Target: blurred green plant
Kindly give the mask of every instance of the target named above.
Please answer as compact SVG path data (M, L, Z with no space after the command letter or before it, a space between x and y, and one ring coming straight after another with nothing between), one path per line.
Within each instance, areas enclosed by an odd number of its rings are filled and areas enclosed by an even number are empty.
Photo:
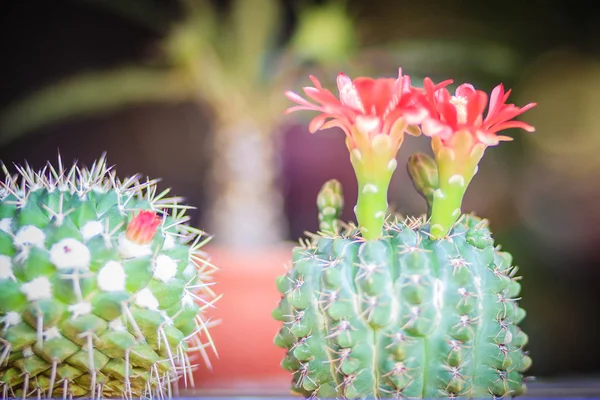
M190 91L189 85L179 79L170 71L151 67L133 66L124 66L114 70L81 74L50 85L15 103L3 110L0 121L0 141L3 145L45 125L51 124L67 118L98 114L141 102L164 101L182 101Z
M334 62L347 57L354 52L358 40L354 25L348 15L342 2L331 2L318 7L305 7L299 11L299 23L291 42L292 49L304 58L319 61L323 63Z
M6 143L43 126L69 118L89 116L144 102L198 102L210 108L214 122L214 145L210 152L212 159L210 206L204 214L208 219L205 223L223 245L253 247L279 242L285 237L286 231L282 197L275 187L276 169L276 143L272 136L287 105L282 93L297 77L306 75L302 68L308 65L326 66L349 57L357 42L352 21L341 2L331 1L322 5L301 4L298 13L297 28L284 44L276 42L282 37L283 19L281 4L276 0L234 0L223 14L208 0L181 0L183 18L172 24L160 45L161 58L148 65L124 66L109 71L98 71L72 76L42 89L9 106L0 117L0 143ZM90 0L90 4L106 7L149 26L160 25L161 19L151 6L143 7L141 3L108 1L103 4Z

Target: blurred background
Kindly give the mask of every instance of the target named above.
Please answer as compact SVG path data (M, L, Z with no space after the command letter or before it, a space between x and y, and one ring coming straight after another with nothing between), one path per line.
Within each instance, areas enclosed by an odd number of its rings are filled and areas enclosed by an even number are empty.
M345 220L353 220L356 185L341 131L332 130L310 135L306 126L314 113L282 114L290 104L282 92L311 84L307 75L314 74L333 91L338 71L354 76L396 76L399 65L418 85L426 75L437 81L450 78L490 91L499 82L514 90L509 100L516 104L539 103L522 117L537 128L537 133L506 132L516 140L488 150L467 193L463 209L490 219L496 242L513 255L523 277L522 305L529 313L522 326L530 337L529 351L534 361L530 374L542 378L600 375L597 319L600 307L600 178L600 15L591 2L567 0L411 0L348 1L278 0L100 0L4 1L1 6L0 159L9 166L27 161L37 169L60 153L66 164L76 159L88 165L105 151L120 176L140 174L163 179L160 185L187 199L193 224L215 235L211 248L221 272L217 279L225 296L214 312L222 322L213 332L221 357L213 362L213 371L199 370L198 381L206 387L284 387L290 377L277 365L283 354L271 344L279 325L269 318L279 299L273 282L290 256L290 247L304 232L317 230L316 195L323 181L335 177L343 183L346 200ZM416 215L425 212L425 204L414 190L404 169L398 167L389 192L390 205L403 214ZM413 151L430 152L428 138L407 138L397 158L401 166Z

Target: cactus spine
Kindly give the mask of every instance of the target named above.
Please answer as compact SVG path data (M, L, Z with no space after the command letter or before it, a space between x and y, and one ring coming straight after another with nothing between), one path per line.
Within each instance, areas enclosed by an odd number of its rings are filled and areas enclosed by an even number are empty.
M281 366L292 373L292 390L310 398L471 398L516 396L524 392L523 374L532 363L524 348L529 338L518 326L527 313L517 304L521 287L511 255L494 244L487 220L460 211L462 198L485 148L506 139L495 134L506 127L532 128L525 124L509 120L533 105L520 108L507 104L503 89L495 89L487 118L481 118L483 100L488 98L468 85L460 85L455 97L450 97L445 88L449 81L436 85L426 79L424 89L411 87L409 78L400 74L397 80L358 78L352 81L341 73L338 79L340 99L336 99L312 76L315 88L305 88L306 95L321 105L314 105L291 91L286 95L298 104L289 110L314 110L322 113L311 121L311 131L334 126L343 128L359 185L356 213L358 225L337 223L344 229L334 230L329 215L340 214L343 201L338 199L336 208L329 199L333 188L341 194L340 183L333 180L325 184L317 199L321 231L293 250L293 267L276 281L282 299L272 316L283 323L275 339L275 344L288 350ZM415 187L428 203L428 215L416 218L403 218L387 213L387 189L404 133L417 134L421 132L431 137L435 160L423 154L410 156L407 167Z
M203 310L218 298L211 289L211 274L214 268L201 248L206 241L204 233L187 225L186 206L179 204L181 198L167 198L168 190L157 194L156 180L142 181L137 175L120 181L102 157L89 168L72 167L66 170L59 158L58 169L50 164L41 171L21 166L13 177L3 165L6 177L0 191L0 397L122 397L170 396L180 378L188 385L193 384L191 359L197 354L209 361L207 350L212 344Z

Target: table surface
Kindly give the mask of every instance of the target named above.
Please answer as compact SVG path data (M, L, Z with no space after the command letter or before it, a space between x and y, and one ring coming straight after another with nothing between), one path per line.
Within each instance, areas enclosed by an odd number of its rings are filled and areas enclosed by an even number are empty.
M536 398L540 399L549 398L577 399L596 398L600 400L600 376L595 377L552 379L538 379L527 382L528 390L526 394L518 397L530 399ZM182 390L179 394L178 398L201 399L205 400L214 399L237 399L242 400L246 399L297 400L301 398L287 393L283 393L279 390L245 389L223 389L221 390Z

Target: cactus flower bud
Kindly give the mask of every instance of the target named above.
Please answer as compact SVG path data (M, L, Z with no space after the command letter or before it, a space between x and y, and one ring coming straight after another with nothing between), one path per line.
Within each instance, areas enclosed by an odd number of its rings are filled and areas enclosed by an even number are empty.
M319 192L317 198L317 205L319 212L319 229L324 232L333 233L337 233L339 228L339 219L344 206L344 202L341 183L337 179L332 179L325 182Z
M161 222L161 218L154 212L145 210L137 214L129 223L126 230L126 237L130 242L141 245L151 243L156 233L158 227Z
M430 213L433 202L434 193L438 186L438 173L436 161L425 153L415 153L410 156L407 165L407 171L413 182L414 187L422 197L426 199L428 210L428 216Z

